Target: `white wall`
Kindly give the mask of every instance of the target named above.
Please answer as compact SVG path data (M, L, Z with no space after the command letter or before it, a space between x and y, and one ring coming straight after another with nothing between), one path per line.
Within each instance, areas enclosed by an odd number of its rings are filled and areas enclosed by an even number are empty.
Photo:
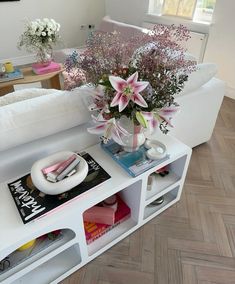
M105 12L105 0L25 0L21 0L16 2L0 2L0 33L1 37L0 42L0 60L26 55L26 52L20 51L17 48L17 44L20 34L23 32L24 28L25 19L33 20L37 18L53 18L61 24L61 35L64 43L64 47L74 47L83 44L88 31L81 31L80 26L84 24L93 24L98 25Z
M114 19L126 22L132 24L141 26L143 21L143 19L148 10L148 6L149 0L106 0L106 14L109 15Z
M216 62L219 68L218 76L227 82L228 86L235 89L235 54L234 56L235 48L235 30L234 32L235 24L235 13L234 15L235 7L235 0L217 0L217 1L214 13L214 19L215 23L210 27L209 39L205 56L205 61Z
M204 61L217 63L218 67L218 77L227 82L227 86L231 89L235 89L235 38L234 34L235 20L235 0L217 0L214 16L215 23L210 27L208 43ZM106 13L114 19L137 25L141 25L144 20L146 20L146 14L148 10L148 4L149 0L106 0Z

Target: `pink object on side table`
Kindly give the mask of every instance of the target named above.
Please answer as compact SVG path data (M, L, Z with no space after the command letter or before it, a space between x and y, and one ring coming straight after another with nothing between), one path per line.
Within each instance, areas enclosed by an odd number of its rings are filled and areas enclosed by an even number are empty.
M40 64L37 63L33 64L32 65L32 69L35 74L40 75L41 75L49 73L54 72L61 70L61 65L58 63L52 61L48 66L44 66L44 67Z
M74 154L72 155L66 160L58 162L57 163L50 166L46 167L41 170L43 174L47 174L54 171L59 171L60 174L64 169L67 166L76 158L76 155Z

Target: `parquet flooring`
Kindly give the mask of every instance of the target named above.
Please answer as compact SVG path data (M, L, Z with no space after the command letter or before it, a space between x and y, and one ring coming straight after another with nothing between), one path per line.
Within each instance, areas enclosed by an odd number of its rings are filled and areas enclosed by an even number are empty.
M213 136L209 142L194 148L181 199L178 203L170 208L109 250L66 279L61 284L172 284L235 284L235 110L235 101L225 97L219 114Z

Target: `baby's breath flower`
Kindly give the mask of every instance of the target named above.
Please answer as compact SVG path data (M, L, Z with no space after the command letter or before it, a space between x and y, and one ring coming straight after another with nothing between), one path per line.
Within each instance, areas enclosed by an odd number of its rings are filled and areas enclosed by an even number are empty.
M144 112L154 125L157 116L158 120L163 120L159 127L163 132L167 132L167 126L170 125L170 118L167 111L175 109L176 104L173 97L182 90L190 72L194 71L196 62L185 59L185 51L181 46L181 41L186 41L189 37L189 31L184 27L156 25L149 33L127 38L116 32L111 33L95 32L88 38L86 50L81 54L74 53L66 60L66 68L70 81L67 82L69 89L79 86L85 82L90 83L96 86L100 84L106 87L102 99L102 104L109 107L109 119L119 119L123 114L137 123L136 118L139 114ZM132 85L126 83L133 75L138 73L138 84L145 82L149 83L147 87L141 91L141 96L146 103L138 104L133 101L137 93L133 91ZM116 92L111 82L115 76L123 93ZM114 98L125 103L125 107L118 108L117 103L112 103ZM123 90L124 82L128 86ZM160 115L162 110L165 110L164 115ZM81 73L83 77L81 80Z
M19 48L25 47L25 48L28 52L32 52L36 51L40 48L49 49L51 49L53 44L55 44L59 41L60 37L59 35L60 25L53 19L43 18L45 19L37 19L33 21L27 23L26 26L25 30L21 36L18 45Z

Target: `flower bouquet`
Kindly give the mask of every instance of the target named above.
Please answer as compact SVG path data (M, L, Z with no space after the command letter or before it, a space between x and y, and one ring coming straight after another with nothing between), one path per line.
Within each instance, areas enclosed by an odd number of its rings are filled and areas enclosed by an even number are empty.
M177 27L173 26L168 27L161 25L157 25L152 30L142 34L141 36L133 37L128 40L123 40L120 34L116 32L112 33L96 32L88 39L86 50L79 55L75 52L67 59L66 64L67 73L66 84L68 89L85 84L91 84L94 88L94 94L92 103L89 108L97 114L92 115L95 126L88 129L89 132L102 135L104 142L106 142L111 138L116 142L122 145L126 144L132 134L140 133L142 129L147 129L151 134L158 126L164 134L168 132L168 126L172 126L172 116L180 109L174 100L174 96L182 90L190 72L194 71L196 62L185 59L185 50L181 47L180 42L189 39L189 32L185 27L181 26ZM133 126L131 131L127 124ZM143 143L144 139L140 139Z
M59 33L60 28L60 24L53 19L49 19L46 18L42 19L38 19L34 21L28 22L25 30L21 36L18 45L19 50L24 46L28 52L36 52L37 62L42 63L50 63L52 55L52 46L58 42L60 38Z

